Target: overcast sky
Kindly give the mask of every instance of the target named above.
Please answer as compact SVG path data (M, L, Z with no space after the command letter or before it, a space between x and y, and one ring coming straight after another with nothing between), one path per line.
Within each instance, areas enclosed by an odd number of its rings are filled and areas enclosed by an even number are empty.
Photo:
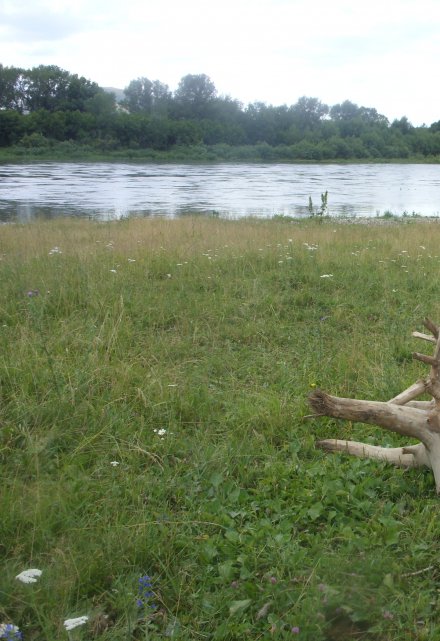
M392 120L406 115L415 126L440 121L440 0L223 0L0 0L0 63L6 66L26 67L53 64L105 86L124 88L133 79L143 76L166 83L174 91L183 75L205 73L212 79L219 93L236 98L245 103L261 101L276 105L293 104L302 96L316 97L330 106L348 99L360 106L373 107Z

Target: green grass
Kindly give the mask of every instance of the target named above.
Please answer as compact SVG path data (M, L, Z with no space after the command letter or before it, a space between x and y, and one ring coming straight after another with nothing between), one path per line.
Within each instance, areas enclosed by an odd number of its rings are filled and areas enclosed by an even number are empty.
M132 220L115 223L68 221L2 226L0 238L0 446L1 468L0 517L0 622L19 625L26 641L57 641L68 637L63 620L88 614L88 623L70 633L72 639L115 641L172 638L181 640L298 639L317 641L356 639L388 641L440 639L438 537L440 506L430 471L403 471L380 463L327 454L314 448L316 439L337 436L381 444L402 444L400 437L373 427L328 419L306 420L308 394L316 385L338 395L386 401L425 373L422 364L411 361L412 350L422 348L410 335L425 315L439 321L440 225L416 220L376 225L337 224L332 220L302 222L191 218L176 220ZM153 595L137 608L139 577L151 576ZM44 571L36 584L21 584L14 576L28 567Z

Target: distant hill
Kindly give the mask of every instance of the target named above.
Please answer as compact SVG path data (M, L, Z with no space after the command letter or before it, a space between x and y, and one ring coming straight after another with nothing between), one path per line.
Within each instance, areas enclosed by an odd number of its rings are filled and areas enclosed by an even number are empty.
M115 94L116 100L116 102L120 102L125 99L125 95L123 90L121 89L110 87L103 87L102 89L107 92Z

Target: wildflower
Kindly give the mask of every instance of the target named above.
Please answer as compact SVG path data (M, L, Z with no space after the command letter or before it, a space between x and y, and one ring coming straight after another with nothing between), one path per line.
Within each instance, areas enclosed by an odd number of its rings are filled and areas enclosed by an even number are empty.
M388 620L392 620L394 617L394 616L390 611L386 610L383 613L383 618Z
M272 584L276 584L277 582L277 578L275 576L271 576L269 579L270 583Z
M0 639L7 641L19 641L23 638L21 633L18 627L12 624L0 624Z
M27 292L27 296L30 297L35 297L39 295L39 290L37 289L33 290L30 290Z
M329 278L333 277L333 274L324 274L319 277L321 278Z
M118 461L111 461L110 464L111 466L116 467L121 463Z
M299 634L300 632L300 628L297 626L293 626L291 629L292 634Z
M138 608L144 608L148 606L154 609L157 607L151 600L154 595L152 590L152 586L151 577L146 575L139 578L138 583L138 597L136 603Z
M75 629L75 628L85 624L88 620L90 618L86 615L70 619L66 619L64 622L64 626L67 631L69 631Z
M167 430L163 428L159 429L154 429L153 431L160 436L164 436L166 434Z
M113 273L117 273L116 269L110 269L110 272Z
M20 574L16 575L16 579L24 583L36 583L38 578L42 575L42 571L38 569L30 569L22 571Z
M56 246L50 250L48 254L51 255L57 254L61 254L62 252L60 248Z
M131 258L128 258L128 262L136 262L136 260Z

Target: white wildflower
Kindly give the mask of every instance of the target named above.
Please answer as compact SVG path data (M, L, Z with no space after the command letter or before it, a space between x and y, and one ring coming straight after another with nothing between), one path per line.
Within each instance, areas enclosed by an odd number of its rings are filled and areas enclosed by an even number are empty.
M88 620L90 618L87 615L79 617L65 620L64 622L64 626L67 631L73 630L75 628L85 624Z
M153 431L160 436L164 436L166 434L167 430L163 428L159 429L154 429Z
M110 464L111 466L116 467L121 463L118 461L111 461Z
M333 277L333 274L324 274L319 277L321 278L329 278Z
M116 269L110 269L110 272L113 273L117 273Z
M23 571L19 574L15 578L24 583L33 583L37 582L37 579L42 575L42 571L38 569L29 569Z
M131 258L126 259L129 261L127 262L136 262L136 260Z
M171 278L171 274L169 272L167 275L168 278Z
M61 249L57 246L55 246L49 251L49 255L60 254L62 253Z

